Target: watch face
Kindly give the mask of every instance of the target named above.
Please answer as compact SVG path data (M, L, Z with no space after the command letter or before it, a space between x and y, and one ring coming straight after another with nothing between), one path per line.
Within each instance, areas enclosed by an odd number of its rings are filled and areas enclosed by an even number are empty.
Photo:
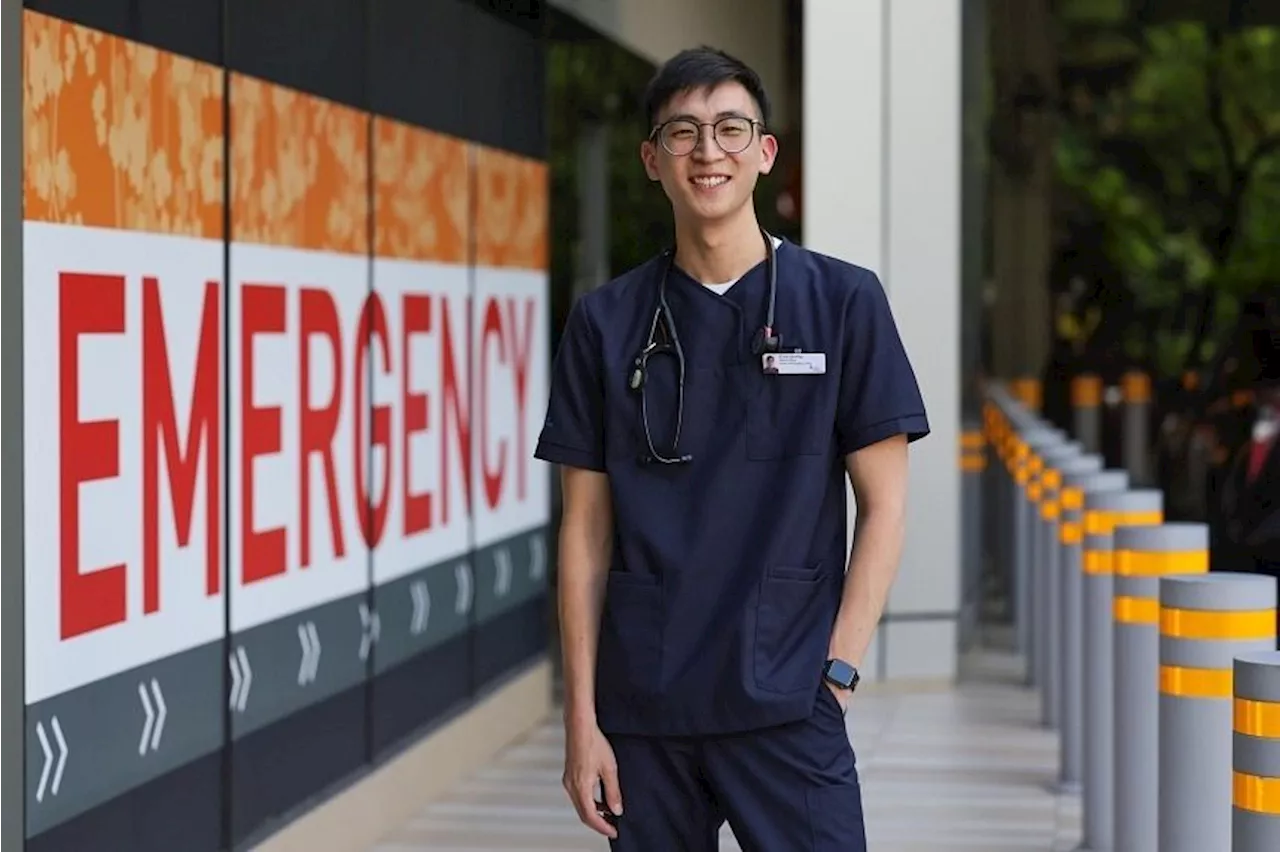
M855 668L842 660L835 659L828 661L826 668L827 677L836 684L845 688L851 688L858 682L858 674Z

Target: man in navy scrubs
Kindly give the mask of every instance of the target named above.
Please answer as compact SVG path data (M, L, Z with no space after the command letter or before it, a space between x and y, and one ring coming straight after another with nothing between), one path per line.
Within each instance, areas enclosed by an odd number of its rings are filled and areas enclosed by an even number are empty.
M577 301L568 318L552 373L549 406L535 455L563 469L563 515L560 533L559 610L565 668L566 789L583 822L609 838L614 852L702 852L716 849L719 828L727 821L748 852L857 852L866 848L860 790L844 714L898 565L904 533L908 443L929 433L921 395L880 282L872 272L763 234L752 203L756 180L774 166L778 141L768 132L769 104L757 74L730 55L706 48L681 52L658 71L646 94L649 136L640 147L645 170L671 199L677 245ZM854 548L846 564L846 479L858 501Z

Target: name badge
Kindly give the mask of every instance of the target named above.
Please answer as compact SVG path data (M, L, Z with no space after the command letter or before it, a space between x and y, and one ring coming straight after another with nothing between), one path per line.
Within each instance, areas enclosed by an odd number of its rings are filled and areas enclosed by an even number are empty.
M762 363L763 371L767 374L792 375L811 375L826 374L826 358L824 353L805 353L801 352L785 353L768 353L762 356Z

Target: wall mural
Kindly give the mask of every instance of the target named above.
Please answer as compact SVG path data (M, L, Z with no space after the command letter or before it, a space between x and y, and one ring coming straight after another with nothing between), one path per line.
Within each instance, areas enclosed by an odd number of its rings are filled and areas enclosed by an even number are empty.
M544 161L438 132L30 10L24 13L24 340L27 837L33 848L76 848L74 837L93 837L95 848L213 849L241 840L468 700L493 679L543 651L549 510L549 470L531 457L546 395L550 345L547 297L547 173ZM133 824L141 813L174 823L170 833Z

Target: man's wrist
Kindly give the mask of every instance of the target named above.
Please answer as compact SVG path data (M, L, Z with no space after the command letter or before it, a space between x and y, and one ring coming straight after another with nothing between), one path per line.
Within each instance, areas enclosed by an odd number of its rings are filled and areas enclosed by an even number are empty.
M563 712L565 724L570 727L593 726L597 724L596 710L592 704L573 704L566 702Z

